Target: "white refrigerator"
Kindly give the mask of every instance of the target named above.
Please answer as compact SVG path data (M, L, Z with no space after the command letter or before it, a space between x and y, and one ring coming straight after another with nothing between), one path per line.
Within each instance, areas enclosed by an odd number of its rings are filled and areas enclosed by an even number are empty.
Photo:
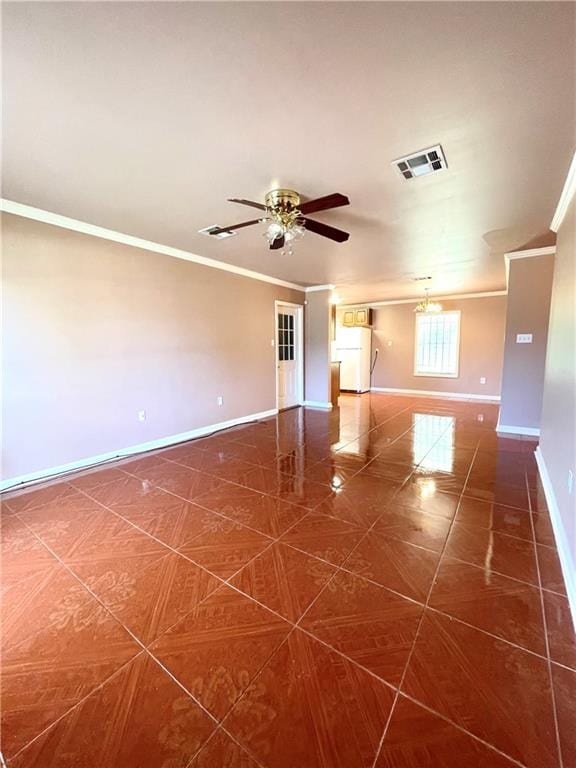
M341 362L340 371L340 389L352 391L359 393L370 391L371 340L371 329L364 327L337 327L334 359Z

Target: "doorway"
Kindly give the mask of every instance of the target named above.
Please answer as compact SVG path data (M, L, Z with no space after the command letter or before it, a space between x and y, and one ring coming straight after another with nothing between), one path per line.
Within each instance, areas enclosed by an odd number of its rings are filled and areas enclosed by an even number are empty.
M289 408L302 404L303 398L303 345L302 341L303 325L303 306L287 302L275 301L275 319L276 380L277 406L278 410Z

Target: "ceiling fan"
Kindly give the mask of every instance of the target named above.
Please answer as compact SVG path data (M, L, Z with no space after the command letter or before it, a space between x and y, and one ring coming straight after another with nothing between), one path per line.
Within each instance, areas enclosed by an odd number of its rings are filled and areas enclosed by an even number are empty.
M260 223L269 223L265 234L268 240L269 248L273 250L283 249L286 244L302 236L307 230L337 242L345 242L350 238L348 233L320 222L307 218L307 214L314 213L350 204L347 196L336 193L302 203L299 194L293 190L285 189L277 189L266 193L264 204L244 199L229 199L229 201L253 207L264 212L263 217L230 226L211 229L210 234L217 235Z

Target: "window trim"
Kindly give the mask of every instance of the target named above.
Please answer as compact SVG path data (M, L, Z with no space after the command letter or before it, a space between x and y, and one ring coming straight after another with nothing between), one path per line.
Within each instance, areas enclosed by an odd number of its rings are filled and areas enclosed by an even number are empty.
M414 351L413 376L428 378L442 378L457 379L460 375L460 350L461 328L461 310L446 310L441 312L432 314L439 315L454 315L458 317L456 336L456 346L457 352L456 369L456 373L439 373L419 372L417 369L418 347L418 313L416 313L414 324Z

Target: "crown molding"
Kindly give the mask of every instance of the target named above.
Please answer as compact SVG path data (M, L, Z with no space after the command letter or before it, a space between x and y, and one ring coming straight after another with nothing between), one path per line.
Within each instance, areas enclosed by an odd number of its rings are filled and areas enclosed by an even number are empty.
M0 202L0 210L15 215L102 239L180 259L252 279L304 292L308 289L301 285L213 259L137 237L84 222L58 214L2 198ZM320 291L324 286L315 289Z
M328 290L333 290L336 286L332 284L326 284L324 285L310 286L303 289L306 293L321 291Z
M510 261L520 259L535 257L549 255L555 255L556 251L556 245L510 252L504 254L505 266L505 276L507 289L509 283Z
M552 231L557 232L562 224L571 201L576 191L576 151L573 156L563 188L550 227Z
M446 301L453 300L465 300L469 299L502 296L507 295L507 290L496 290L498 291L479 292L475 293L431 296L429 298L435 300L442 300ZM339 304L337 308L350 307L366 307L371 308L404 304L416 304L424 300L421 296L416 298L384 301L367 302L343 304Z
M554 255L556 252L556 245L544 247L524 250L509 252L504 254L504 258L507 260L512 260L548 255Z

